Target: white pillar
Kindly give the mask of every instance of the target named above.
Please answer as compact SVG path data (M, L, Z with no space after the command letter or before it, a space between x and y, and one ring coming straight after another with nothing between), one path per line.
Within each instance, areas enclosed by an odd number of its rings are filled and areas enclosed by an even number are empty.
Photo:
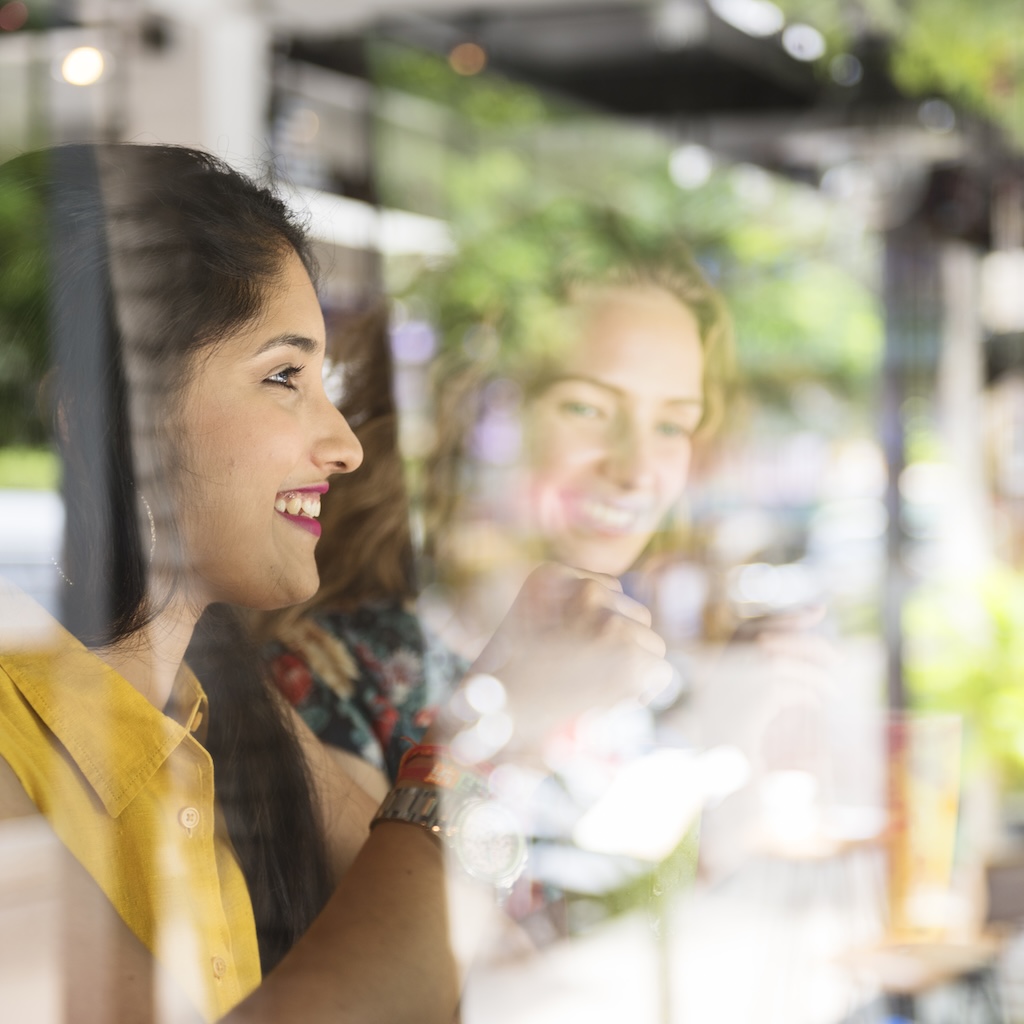
M200 145L244 170L258 170L270 152L268 113L271 81L271 38L267 26L251 12L242 10L224 10L210 16L199 26L200 122Z
M941 270L944 313L938 373L938 410L943 443L951 473L951 482L944 544L949 566L953 571L971 573L982 569L992 557L992 517L984 471L982 394L984 386L983 371L982 332L979 316L979 256L972 247L964 243L946 243L941 254Z

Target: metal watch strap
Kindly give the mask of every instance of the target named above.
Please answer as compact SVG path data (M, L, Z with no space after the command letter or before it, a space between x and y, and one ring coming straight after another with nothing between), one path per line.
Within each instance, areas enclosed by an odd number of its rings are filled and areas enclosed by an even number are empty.
M444 835L446 816L443 809L440 790L417 787L404 787L391 790L378 810L371 823L371 827L382 821L399 821L422 826L442 839Z

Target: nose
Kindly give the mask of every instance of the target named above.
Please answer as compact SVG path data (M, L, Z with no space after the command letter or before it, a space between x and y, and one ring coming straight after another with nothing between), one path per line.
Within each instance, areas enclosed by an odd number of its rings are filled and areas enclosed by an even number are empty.
M324 469L325 475L351 472L359 467L363 460L363 450L361 444L343 415L325 395L320 439L315 450L315 459Z
M636 420L630 417L621 417L615 425L607 457L607 473L612 482L624 490L640 490L653 484L656 476L653 440Z

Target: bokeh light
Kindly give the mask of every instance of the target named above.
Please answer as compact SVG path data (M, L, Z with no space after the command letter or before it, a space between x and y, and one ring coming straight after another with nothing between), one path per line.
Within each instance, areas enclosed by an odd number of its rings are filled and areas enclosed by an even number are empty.
M924 101L918 109L918 119L925 129L936 134L947 134L953 131L956 126L956 113L950 104L943 100L935 98Z
M454 47L449 54L448 60L451 68L458 74L465 76L472 76L478 74L485 68L487 61L487 55L483 48L476 43L466 42Z
M70 84L78 86L90 86L99 80L105 69L105 62L103 54L96 47L84 46L75 48L66 55L61 64L61 74L63 79Z
M473 676L467 681L464 689L466 700L471 708L480 715L496 714L504 709L507 700L505 689L499 679L492 675L480 673Z
M316 112L310 108L302 107L293 111L289 124L289 129L292 141L301 144L308 144L313 142L319 133L320 127L320 118Z
M769 0L711 0L711 6L716 15L722 20L748 35L761 38L773 35L782 29L785 23L785 17L781 9Z
M835 56L829 64L829 69L832 79L838 84L845 87L851 87L860 83L863 77L863 65L857 57L849 53L842 53Z
M795 23L785 29L782 39L783 47L794 59L806 62L813 62L824 56L827 48L825 38L817 29L805 24Z
M687 144L674 149L669 160L669 173L672 180L678 187L687 190L696 189L707 183L713 171L713 158L708 149L697 144Z
M698 43L707 36L707 14L702 6L683 0L666 0L652 9L651 22L652 33L656 43L660 48L668 50L681 48Z
M436 353L437 343L435 332L428 322L420 320L408 320L394 326L391 331L390 339L393 355L399 363L407 365L420 365L428 362Z
M0 6L0 31L16 31L24 26L28 19L28 9L25 3L15 0Z

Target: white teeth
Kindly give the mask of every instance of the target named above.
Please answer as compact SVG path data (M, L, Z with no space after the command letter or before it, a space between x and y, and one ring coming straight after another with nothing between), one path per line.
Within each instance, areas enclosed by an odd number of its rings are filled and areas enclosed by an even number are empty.
M298 493L293 491L277 495L274 506L276 511L293 515L302 515L309 518L318 518L321 511L321 496L316 493L306 492Z
M633 512L612 506L593 500L587 500L581 503L581 509L586 516L597 525L619 530L627 529L633 525L636 518Z

